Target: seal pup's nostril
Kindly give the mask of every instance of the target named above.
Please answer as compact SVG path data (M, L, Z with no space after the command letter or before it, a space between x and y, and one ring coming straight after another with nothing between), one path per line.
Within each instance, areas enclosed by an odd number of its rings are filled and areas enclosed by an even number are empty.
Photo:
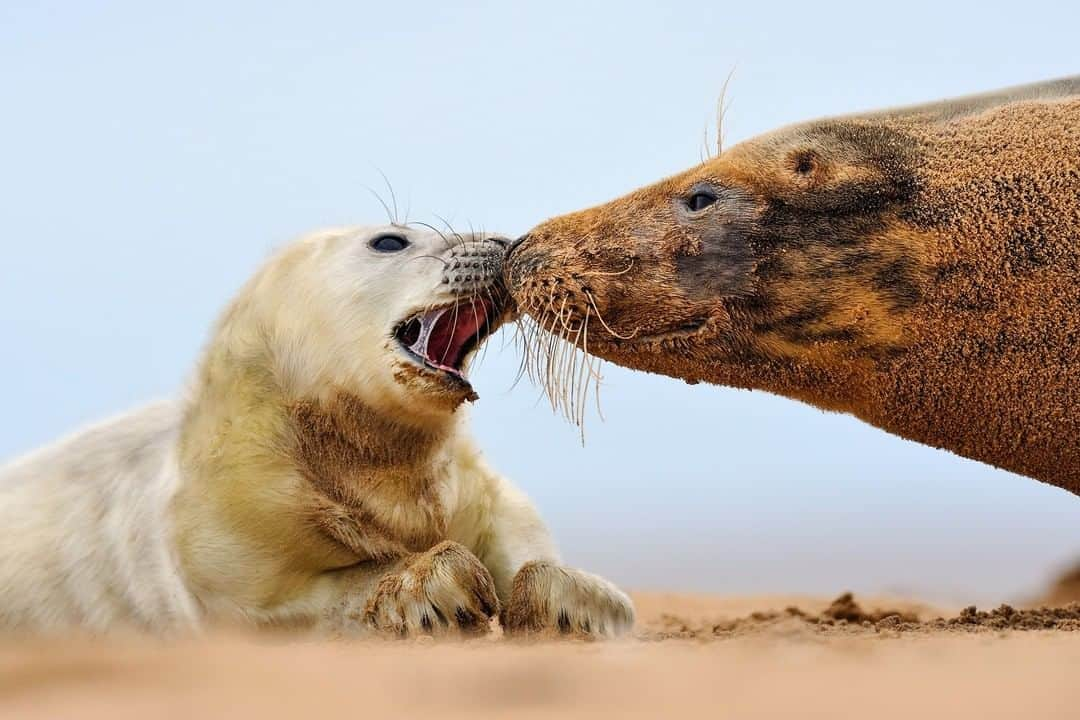
M502 237L495 236L487 238L492 242L496 243L504 248L510 247L512 243L508 238Z

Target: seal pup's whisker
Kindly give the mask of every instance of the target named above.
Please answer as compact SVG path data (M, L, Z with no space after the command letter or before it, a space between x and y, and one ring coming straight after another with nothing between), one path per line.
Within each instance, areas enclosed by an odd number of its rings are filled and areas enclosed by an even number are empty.
M419 255L415 257L410 259L409 262L421 259L433 259L443 263L444 267L448 267L450 263L443 258L433 255Z
M450 334L454 335L457 329L458 317L460 303L455 302L452 307L452 317ZM440 358L440 363L444 363L450 348L448 344Z
M491 325L486 314L482 322L477 310L477 304L479 301L479 296L474 285L470 299L470 307L476 327L487 335L487 328ZM481 357L486 349L486 344L481 351ZM474 360L474 366L478 362Z
M386 174L380 169L376 167L376 171L379 173L387 187L391 197L393 208L393 212L392 225L400 225L398 218L399 218L398 203L397 204L396 194Z
M434 216L444 224L452 236L455 238L456 242L453 247L461 248L465 248L466 244L466 239L457 231L456 231L448 220L440 215L436 214Z
M365 184L363 186L373 195L383 208L391 225L396 225L396 219L390 207L377 191L373 188Z
M436 227L428 223L421 221L413 221L407 224L420 226L428 229L436 233L442 240L446 246L447 250L453 250L453 245L442 231Z
M492 324L500 318L489 313L485 316L483 324L485 335L490 335ZM493 292L490 287L485 286L483 292L493 308L500 307ZM484 343L479 358L474 361L474 365L481 365L486 358L490 341Z
M466 221L470 231L466 243L466 248L469 249L468 243L472 243L474 247L477 243L478 231L482 236L483 230L482 226L478 229L474 228L471 221Z

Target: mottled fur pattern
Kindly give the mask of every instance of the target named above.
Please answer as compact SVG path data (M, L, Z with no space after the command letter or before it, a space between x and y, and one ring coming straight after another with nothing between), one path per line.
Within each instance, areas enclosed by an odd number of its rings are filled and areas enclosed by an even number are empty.
M1080 492L1080 77L954 100L795 125L740 143L709 162L605 205L550 220L531 231L512 253L507 266L508 284L520 308L567 338L592 316L588 351L622 365L686 379L771 391L831 410L849 412L890 432Z
M486 465L467 435L466 401L476 396L470 385L417 363L398 343L393 332L409 316L469 296L499 293L505 241L484 235L450 236L409 227L337 229L310 236L280 252L253 278L227 309L215 329L190 389L182 399L134 412L6 466L0 473L0 628L25 632L107 631L125 627L159 633L224 622L311 628L336 635L471 632L483 631L514 594L535 592L531 584L514 577L529 562L557 563L559 554L529 499ZM589 606L592 595L564 596L566 612L587 614L612 635L628 626L608 621L608 612L632 613L627 597L616 590L617 603ZM407 238L408 248L395 253L378 253L369 242L385 232ZM579 570L564 569L587 587L610 585Z

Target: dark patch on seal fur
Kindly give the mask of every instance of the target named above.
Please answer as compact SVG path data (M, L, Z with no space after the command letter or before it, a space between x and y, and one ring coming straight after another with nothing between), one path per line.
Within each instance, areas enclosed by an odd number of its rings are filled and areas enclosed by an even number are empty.
M710 188L717 196L715 207L704 218L695 218L681 207L679 211L686 226L685 233L697 238L692 250L677 253L675 257L676 271L681 289L691 298L728 297L744 297L753 293L755 282L753 272L758 259L748 239L748 234L753 225L754 205L746 193L730 188Z
M341 393L326 405L315 401L305 401L294 404L289 410L297 438L297 458L312 476L322 480L333 479L365 469L380 470L392 467L411 468L421 465L429 457L438 438L436 434L400 423L372 409L356 397ZM334 486L330 495L336 498L345 497L346 487Z
M690 297L714 297L719 294L726 296L742 296L750 293L754 286L753 270L754 266L754 257L746 241L746 234L734 228L722 227L710 228L701 234L702 251L693 255L679 255L675 260L680 284Z
M1044 267L1050 264L1052 260L1052 254L1045 233L1039 225L1030 225L1019 228L1008 236L1007 247L1009 260L1017 269L1028 270Z
M792 313L758 323L754 327L755 333L779 333L792 340L805 339L808 335L807 328L811 325L820 323L826 320L832 307L815 299L810 299L804 306Z
M921 297L921 287L917 280L918 272L914 262L910 257L900 257L876 269L872 277L873 286L892 301L894 308L904 310L914 307Z
M857 244L865 235L865 221L876 218L885 208L909 204L918 192L919 182L912 169L918 162L919 145L913 138L898 130L838 120L819 124L806 131L802 142L827 147L830 153L817 152L818 177L805 184L792 183L770 188L769 208L759 225L785 228L784 239L808 237L792 231L791 223L812 222L832 232L810 232L810 241L841 245ZM860 178L834 180L830 177L834 170L865 170Z
M444 524L432 472L432 459L443 438L437 433L407 425L371 408L354 396L340 392L328 403L312 400L295 403L289 410L295 440L294 459L303 476L326 497L343 506L365 531L400 542L411 549L427 547L438 537ZM414 508L433 522L416 524L416 532L395 535L381 518L402 502Z

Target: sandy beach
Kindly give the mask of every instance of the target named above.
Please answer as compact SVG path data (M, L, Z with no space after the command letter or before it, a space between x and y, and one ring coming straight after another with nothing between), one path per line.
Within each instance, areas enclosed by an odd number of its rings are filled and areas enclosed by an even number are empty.
M165 643L137 638L3 644L0 650L0 716L7 718L282 718L340 715L446 718L485 717L826 717L1073 718L1080 701L1076 672L1080 659L1080 604L1048 611L947 609L877 598L735 597L654 593L635 594L640 619L633 638L607 644L572 641L520 642L503 639L497 629L488 637L467 641L404 641L328 642L286 637L222 634Z

